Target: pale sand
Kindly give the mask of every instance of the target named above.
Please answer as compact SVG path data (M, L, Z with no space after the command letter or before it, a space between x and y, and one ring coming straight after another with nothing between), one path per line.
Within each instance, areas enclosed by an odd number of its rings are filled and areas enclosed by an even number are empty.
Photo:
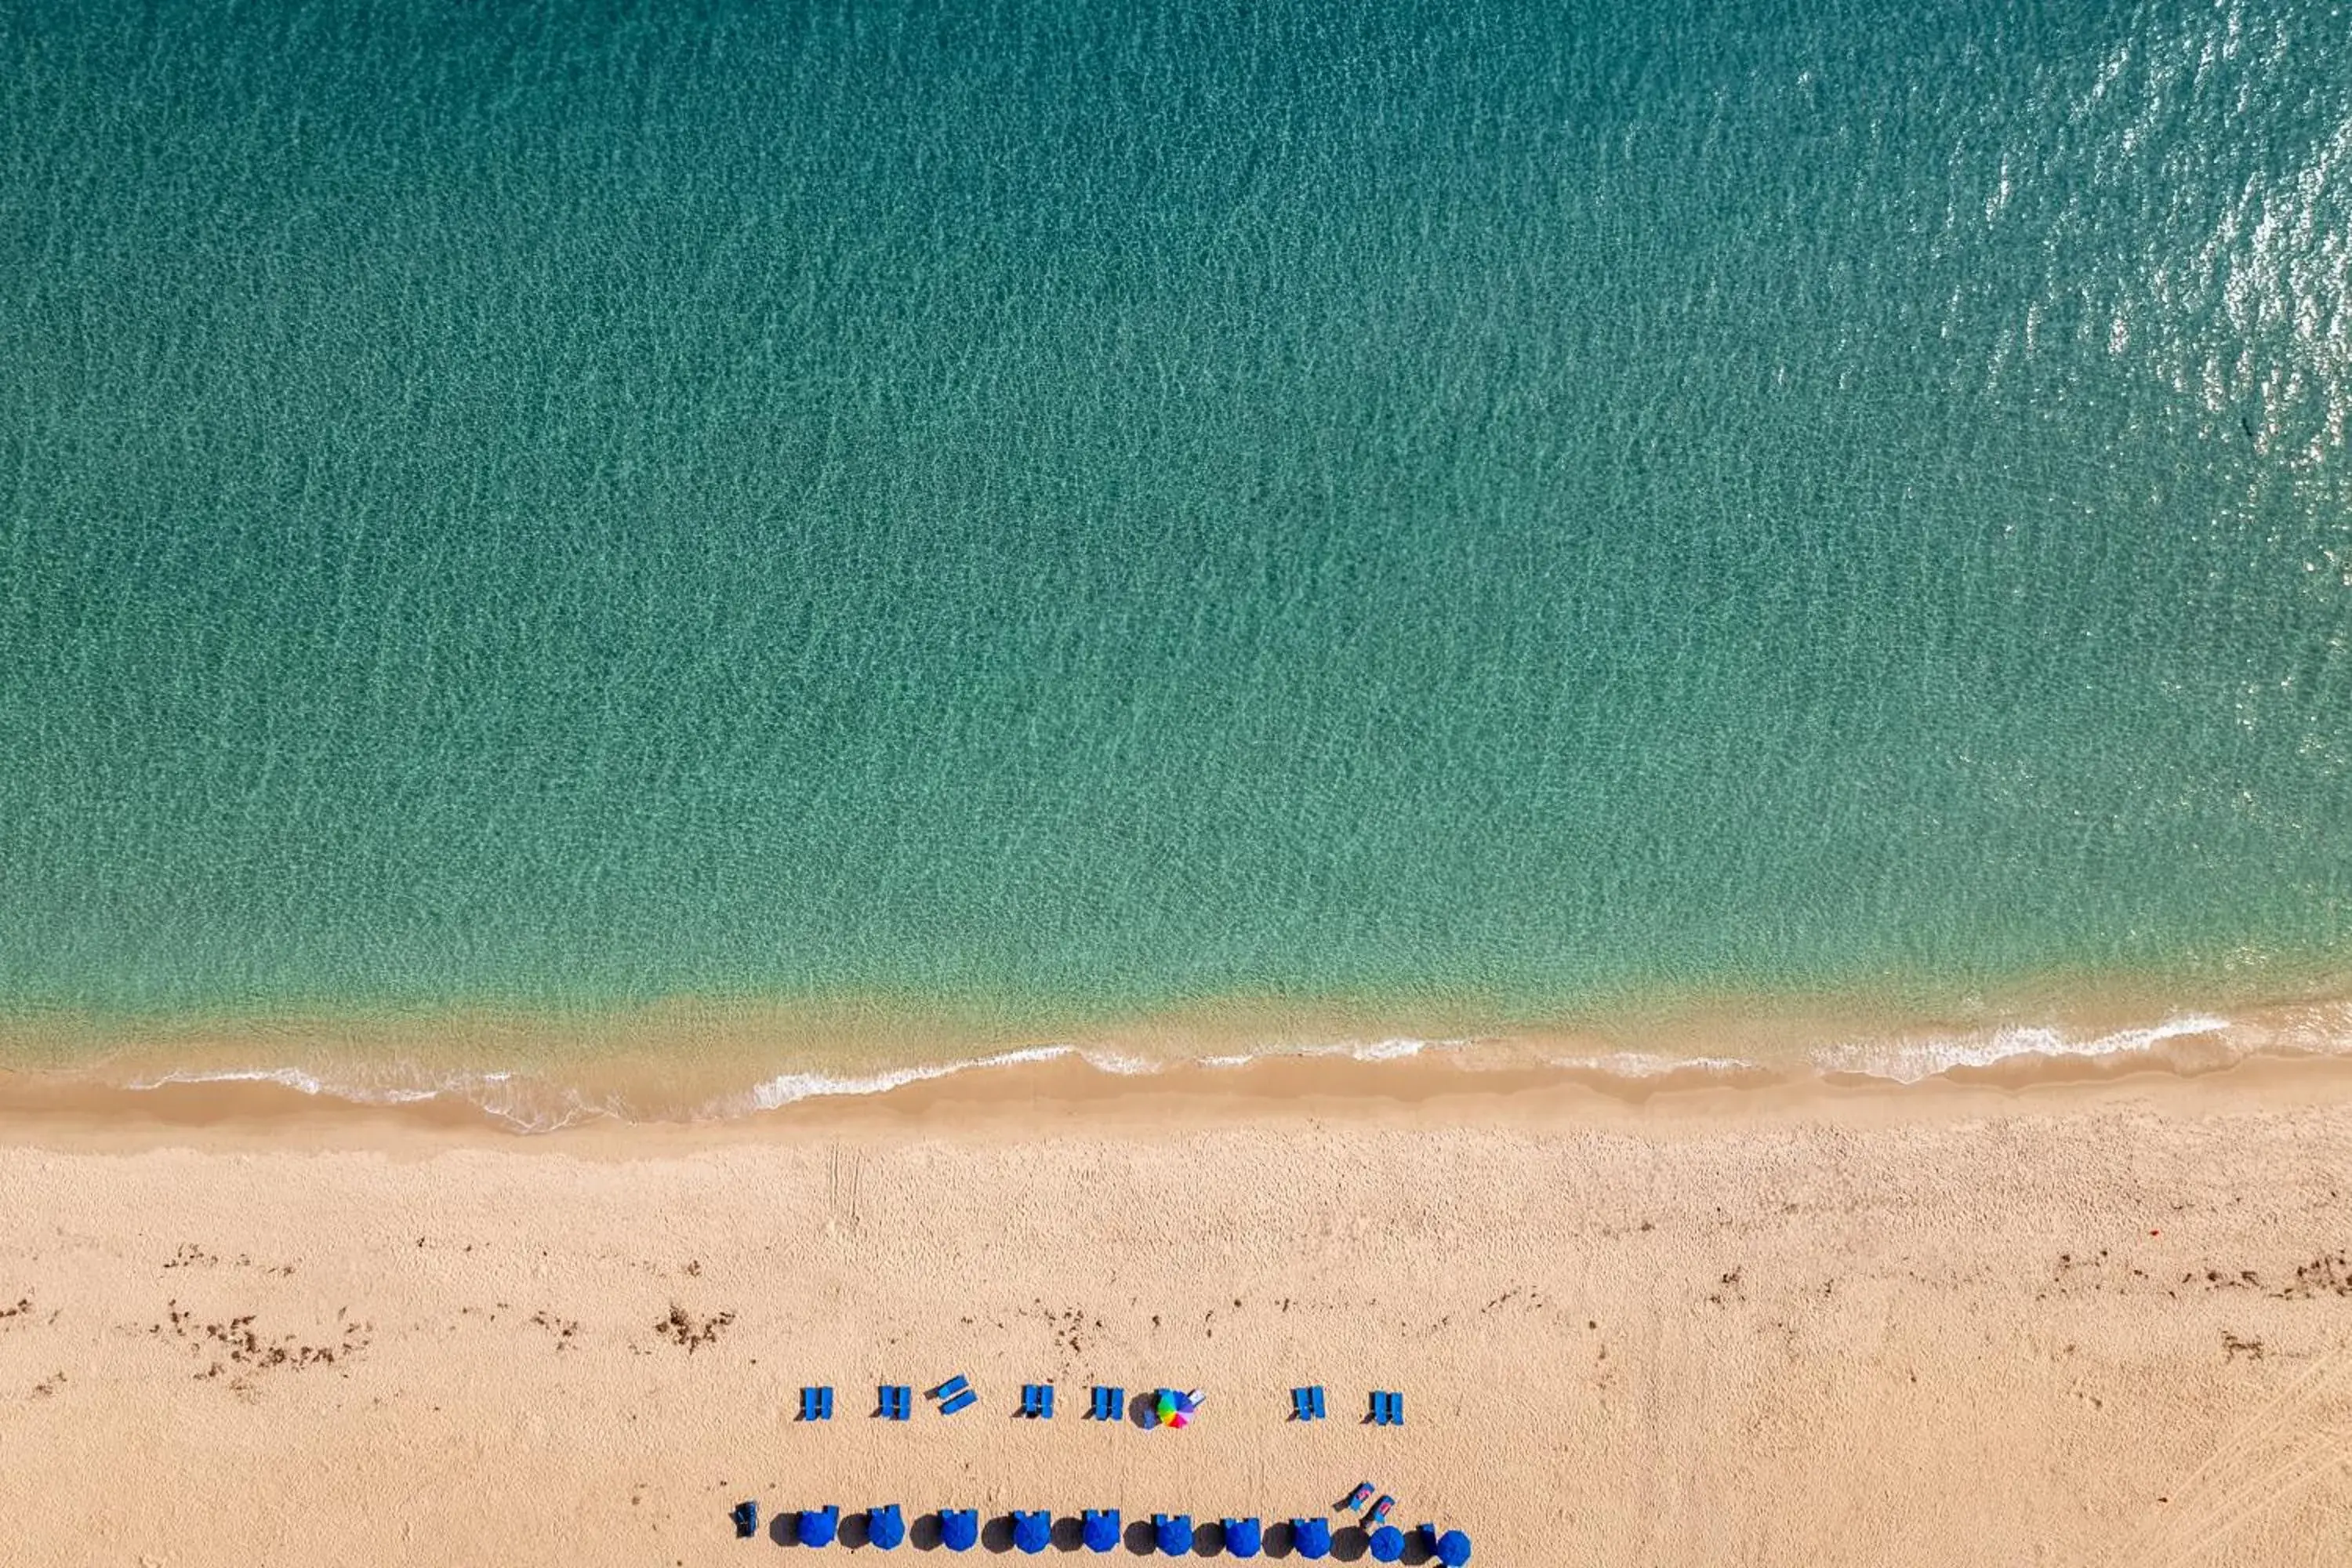
M1361 1479L1399 1496L1398 1522L1460 1525L1486 1564L2342 1563L2351 1560L2352 1079L2336 1070L2259 1064L2209 1078L2067 1088L1670 1095L1631 1106L1588 1092L1431 1076L1268 1073L1216 1095L1082 1082L1069 1069L797 1111L719 1131L588 1131L527 1140L358 1115L175 1111L211 1126L18 1112L0 1125L0 1558L12 1564L688 1564L838 1559L730 1537L730 1503L1127 1509L1279 1516L1326 1510ZM1081 1420L1091 1381L1206 1389L1204 1420L1183 1434ZM961 1371L985 1394L971 1412L894 1425L867 1418L877 1381L929 1384ZM801 1383L835 1384L840 1415L825 1426L790 1420ZM1053 1422L1013 1418L1018 1384L1051 1378L1061 1391ZM1406 1394L1402 1430L1359 1424L1371 1386ZM1289 1386L1327 1384L1331 1420L1287 1424ZM716 1332L692 1350L664 1330L673 1310Z

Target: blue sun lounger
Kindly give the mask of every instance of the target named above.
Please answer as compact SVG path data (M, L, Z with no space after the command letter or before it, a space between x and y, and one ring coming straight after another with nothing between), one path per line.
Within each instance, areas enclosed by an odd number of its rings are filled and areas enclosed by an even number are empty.
M1402 1393L1375 1391L1370 1395L1370 1424L1383 1426L1404 1425Z
M1023 1386L1020 1415L1031 1418L1052 1418L1054 1397L1054 1385L1031 1384Z
M1121 1388L1097 1385L1093 1387L1089 1419L1116 1421L1119 1418L1125 1404L1125 1391Z
M745 1500L736 1505L730 1512L738 1538L751 1538L757 1536L759 1526L759 1506L756 1500Z
M968 1408L978 1401L978 1394L968 1386L945 1398L939 1406L939 1415L950 1415Z
M878 1389L879 1407L877 1414L883 1418L897 1421L910 1420L912 1406L912 1385L880 1385Z
M958 1373L930 1391L930 1397L942 1401L950 1400L969 1390L970 1385L966 1377Z
M1327 1415L1325 1390L1320 1384L1293 1389L1293 1419L1301 1422L1321 1419Z
M800 1420L804 1421L820 1421L832 1419L834 1408L834 1390L829 1386L804 1386L801 1391Z

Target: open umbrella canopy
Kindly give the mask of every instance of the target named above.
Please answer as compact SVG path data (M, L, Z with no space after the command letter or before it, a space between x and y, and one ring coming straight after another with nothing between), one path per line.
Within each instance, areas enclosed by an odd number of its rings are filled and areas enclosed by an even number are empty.
M868 1510L868 1540L873 1546L886 1551L895 1549L904 1542L907 1533L900 1507L894 1503Z
M1458 1530L1449 1530L1439 1538L1435 1549L1437 1559L1448 1568L1461 1568L1470 1562L1472 1554L1471 1542L1465 1533Z
M822 1509L800 1510L796 1520L796 1538L802 1546L819 1548L832 1544L837 1534L839 1510L837 1506L829 1505Z
M947 1549L956 1552L969 1551L977 1544L979 1531L977 1510L969 1509L949 1509L940 1510L941 1542Z
M1087 1510L1084 1516L1083 1544L1096 1553L1107 1553L1117 1550L1120 1542L1120 1512L1117 1510Z
M1300 1556L1310 1559L1323 1559L1330 1553L1331 1537L1328 1522L1319 1519L1293 1520L1293 1544Z
M1194 1531L1190 1516L1181 1514L1171 1515L1155 1515L1155 1534L1159 1550L1168 1556L1180 1556L1190 1552L1193 1543Z
M1017 1549L1025 1553L1034 1554L1045 1552L1050 1543L1051 1529L1051 1514L1045 1510L1016 1511L1012 1515L1013 1543Z
M1374 1560L1381 1563L1396 1563L1402 1559L1404 1548L1403 1533L1394 1526L1383 1525L1372 1531L1370 1538L1370 1553Z
M1259 1554L1262 1545L1262 1527L1257 1517L1223 1520L1223 1547L1228 1553L1238 1558L1255 1558Z

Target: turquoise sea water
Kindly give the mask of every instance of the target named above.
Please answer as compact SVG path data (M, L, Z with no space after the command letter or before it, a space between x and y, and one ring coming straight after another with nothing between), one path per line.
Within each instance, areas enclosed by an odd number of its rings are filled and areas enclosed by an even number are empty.
M26 3L0 28L0 1009L75 1018L871 997L1053 1022L1244 998L1537 1021L1674 996L1889 994L1927 1010L2040 982L2258 991L2339 974L2352 925L2352 29L2333 5L1213 5Z

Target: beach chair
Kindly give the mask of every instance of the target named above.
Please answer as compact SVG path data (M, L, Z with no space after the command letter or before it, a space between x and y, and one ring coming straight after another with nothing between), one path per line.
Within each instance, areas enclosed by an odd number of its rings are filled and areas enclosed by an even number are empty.
M959 1373L929 1391L931 1398L944 1402L950 1400L969 1390L970 1385L966 1377Z
M804 1386L801 1391L800 1420L804 1421L823 1421L833 1418L834 1391L830 1386Z
M939 1413L943 1415L950 1415L969 1407L978 1402L978 1394L967 1387L943 1400L939 1406Z
M1339 1510L1353 1510L1361 1508L1376 1495L1376 1489L1371 1483L1367 1481L1359 1483L1348 1497L1339 1506Z
M979 1521L977 1510L970 1509L943 1509L940 1510L940 1543L949 1551L961 1552L971 1550L979 1541Z
M803 1547L821 1548L832 1545L838 1532L839 1510L837 1506L829 1505L820 1510L803 1510L797 1514L795 1535L798 1542Z
M1125 1404L1125 1391L1121 1388L1095 1385L1092 1390L1092 1400L1089 1414L1089 1419L1115 1421L1119 1418Z
M1020 1415L1025 1417L1040 1419L1052 1417L1054 1404L1054 1384L1024 1384L1022 1393Z
M877 1414L882 1418L896 1421L910 1420L912 1406L912 1385L880 1385L878 1389L879 1404Z
M1375 1391L1370 1395L1370 1424L1384 1426L1402 1425L1404 1420L1402 1410L1402 1397L1401 1393Z
M730 1512L738 1537L747 1539L756 1537L759 1528L759 1506L756 1500L745 1500L736 1505Z
M1293 1389L1292 1395L1294 1404L1293 1420L1302 1422L1321 1419L1326 1415L1325 1390L1320 1384Z
M1397 1502L1393 1496L1384 1495L1375 1501L1366 1516L1368 1523L1372 1526L1379 1526L1384 1523Z

